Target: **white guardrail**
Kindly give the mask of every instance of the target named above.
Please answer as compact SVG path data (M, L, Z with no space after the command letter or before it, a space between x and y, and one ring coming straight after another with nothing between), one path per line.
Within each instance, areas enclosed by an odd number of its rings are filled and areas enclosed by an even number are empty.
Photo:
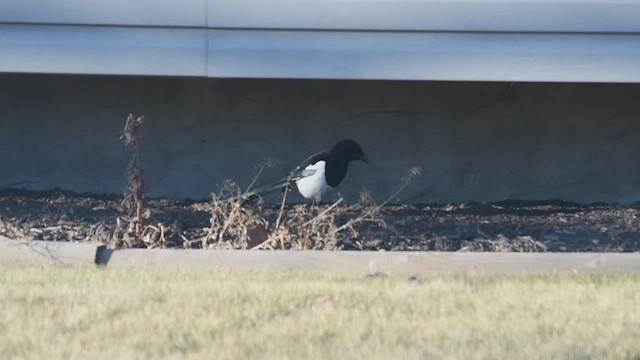
M0 72L220 77L356 79L612 82L640 82L640 1L578 0L272 0L91 0L5 0L0 3Z

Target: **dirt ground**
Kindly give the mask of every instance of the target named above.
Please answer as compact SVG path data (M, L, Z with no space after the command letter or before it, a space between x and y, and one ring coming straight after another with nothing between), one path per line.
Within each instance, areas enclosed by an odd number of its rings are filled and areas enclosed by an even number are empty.
M634 252L640 250L640 204L625 206L606 204L580 205L557 201L504 201L489 204L473 203L459 205L437 204L413 205L387 205L382 208L376 221L365 221L357 224L352 231L341 232L334 247L340 249L385 250L461 251ZM79 195L60 191L40 192L6 189L0 192L0 234L12 238L58 241L98 241L107 243L116 237L127 217L123 213L120 196ZM181 201L162 199L152 199L147 201L148 215L147 224L154 229L162 228L163 247L200 247L202 237L206 235L209 228L211 215L207 208L209 202ZM253 211L261 213L273 223L279 211L279 206L249 204ZM339 225L362 211L357 204L342 208L335 220ZM295 205L286 205L285 213L295 209Z

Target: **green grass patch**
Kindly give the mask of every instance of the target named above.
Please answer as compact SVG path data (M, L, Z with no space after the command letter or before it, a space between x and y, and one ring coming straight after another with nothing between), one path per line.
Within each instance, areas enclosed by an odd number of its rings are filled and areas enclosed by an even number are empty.
M253 359L423 359L427 358L474 359L516 358L521 359L640 359L640 274L560 275L487 275L429 274L414 278L398 275L382 278L367 278L363 275L314 273L286 271L244 271L153 268L108 269L47 267L16 269L0 267L0 354L2 359L177 358Z

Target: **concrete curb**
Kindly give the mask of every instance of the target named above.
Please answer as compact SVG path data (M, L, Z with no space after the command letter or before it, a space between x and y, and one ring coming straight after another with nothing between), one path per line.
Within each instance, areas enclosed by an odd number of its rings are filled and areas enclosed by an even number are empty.
M520 273L545 273L568 272L590 273L605 272L640 272L640 253L488 253L466 252L378 252L356 251L257 251L247 250L225 251L162 249L137 249L111 250L99 244L63 243L38 241L22 242L0 237L0 266L25 266L45 264L64 265L101 265L113 268L136 267L179 267L225 269L260 269L374 273L409 273L442 272L478 273L495 272Z
M25 241L27 242L13 240L6 237L0 236L0 265L5 266L23 266L46 265L95 265L98 249L101 244L74 243L64 242L36 241Z

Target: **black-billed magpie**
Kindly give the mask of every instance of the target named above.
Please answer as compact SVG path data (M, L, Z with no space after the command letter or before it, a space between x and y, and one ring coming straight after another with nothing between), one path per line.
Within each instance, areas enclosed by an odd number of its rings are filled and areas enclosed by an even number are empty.
M335 188L342 182L347 172L350 162L360 160L368 163L369 159L364 153L360 145L351 139L345 139L340 141L336 144L328 151L318 153L310 157L303 162L286 177L277 182L248 191L239 196L239 200L243 201L258 197L279 189L283 189L294 184L302 196L308 199L312 199L316 202L320 202L323 195Z

